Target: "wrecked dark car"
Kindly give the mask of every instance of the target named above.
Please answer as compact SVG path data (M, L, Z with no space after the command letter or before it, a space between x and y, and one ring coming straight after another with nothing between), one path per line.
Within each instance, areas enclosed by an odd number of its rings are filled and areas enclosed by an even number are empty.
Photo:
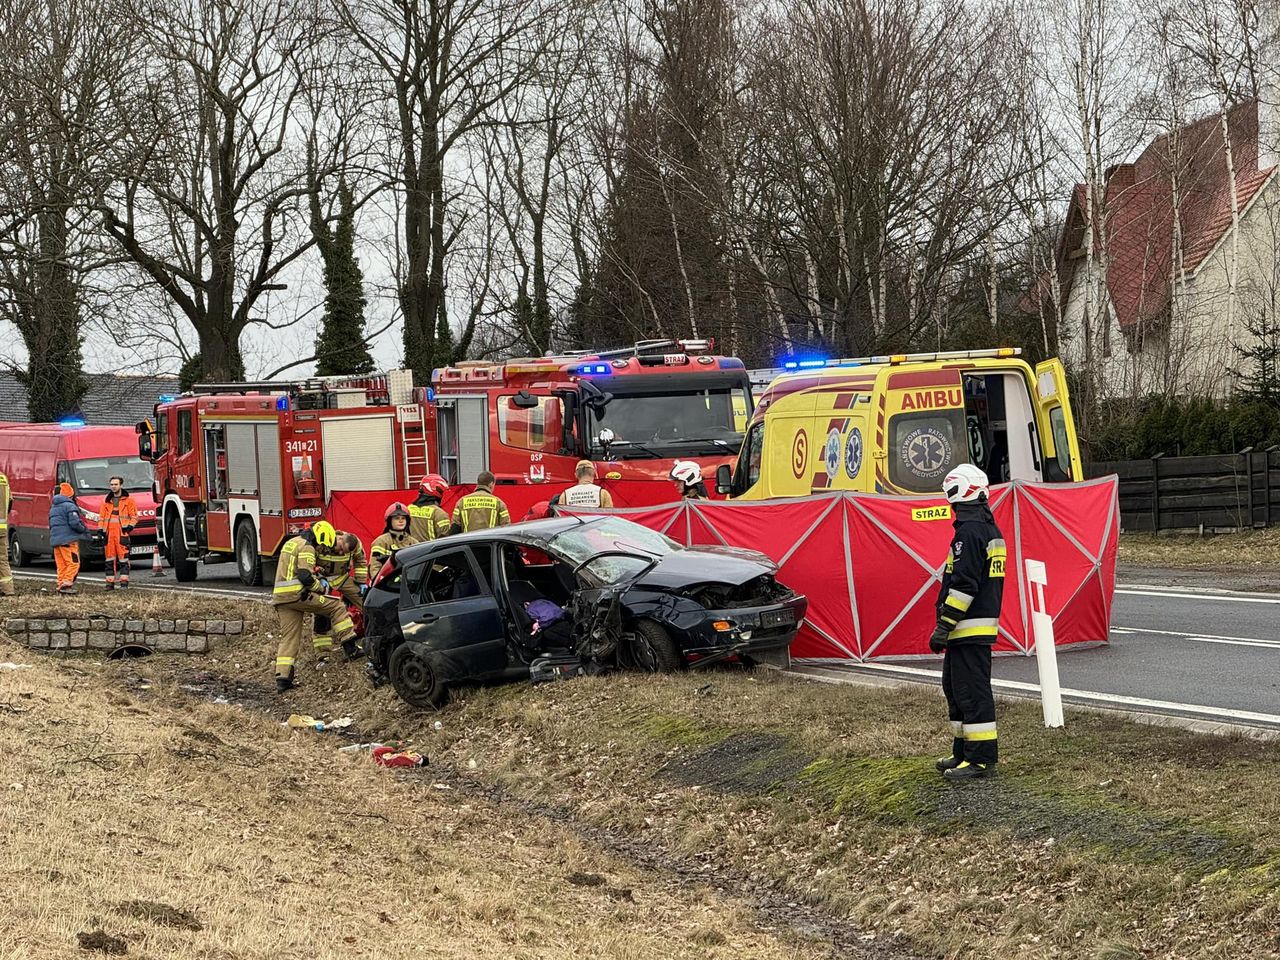
M390 681L401 698L414 706L442 706L452 685L507 679L547 679L618 668L665 673L730 661L787 666L790 646L807 610L807 599L776 581L776 565L760 552L722 547L684 547L652 530L618 517L562 517L444 538L402 549L380 570L365 600L365 642L374 683ZM564 616L543 630L543 620L558 608Z

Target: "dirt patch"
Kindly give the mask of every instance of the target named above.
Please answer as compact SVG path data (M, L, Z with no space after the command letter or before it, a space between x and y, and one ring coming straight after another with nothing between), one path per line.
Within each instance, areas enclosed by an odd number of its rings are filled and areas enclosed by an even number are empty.
M720 742L691 756L681 757L662 767L659 772L679 784L687 786L699 785L726 792L751 794L768 792L792 782L811 761L798 752L794 744L781 735L762 733L742 733L729 736Z
M139 900L119 903L115 909L120 914L149 922L161 926L184 930L199 931L203 929L203 925L193 914L166 904Z
M112 955L123 955L127 953L128 949L126 942L121 938L108 934L100 929L89 932L81 932L77 934L77 940L81 950L102 952Z

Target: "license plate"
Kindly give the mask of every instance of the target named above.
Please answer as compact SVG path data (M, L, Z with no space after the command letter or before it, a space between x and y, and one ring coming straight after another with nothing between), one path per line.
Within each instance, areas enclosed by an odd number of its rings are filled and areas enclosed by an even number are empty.
M144 545L142 546L134 546L130 548L130 556L150 556L153 551L153 547L149 545Z
M767 628L793 624L795 621L795 614L792 609L788 608L782 610L768 611L761 614L761 624L762 628Z

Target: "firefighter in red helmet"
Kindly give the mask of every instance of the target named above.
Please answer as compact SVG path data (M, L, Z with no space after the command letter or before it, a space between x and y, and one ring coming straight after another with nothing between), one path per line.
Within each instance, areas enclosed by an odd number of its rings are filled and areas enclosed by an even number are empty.
M389 505L384 514L384 533L374 540L371 546L371 558L374 569L378 569L399 549L419 542L409 531L411 516L409 507L398 501Z
M430 541L448 535L450 527L450 516L441 508L440 503L449 486L446 480L438 474L425 475L419 485L419 496L408 508L409 516L409 532L416 542Z

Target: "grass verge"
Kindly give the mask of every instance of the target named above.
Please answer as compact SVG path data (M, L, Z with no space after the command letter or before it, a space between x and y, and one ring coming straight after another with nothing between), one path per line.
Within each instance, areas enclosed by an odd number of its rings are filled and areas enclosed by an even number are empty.
M82 659L46 660L4 646L0 654L32 663L31 669L0 671L0 767L6 827L0 837L0 955L12 958L112 954L179 960L384 957L549 958L815 958L826 954L819 943L765 930L734 897L635 868L555 824L511 817L484 800L438 784L431 770L397 775L335 750L332 739L288 731L260 712L194 702L175 688L129 693L108 668Z
M1118 560L1122 564L1134 566L1204 569L1221 572L1239 571L1280 570L1280 528L1205 536L1187 535L1158 535L1147 533L1125 533L1120 536Z
M1071 714L1066 731L1043 730L1035 704L1004 704L1001 715L1002 773L994 782L944 784L931 767L948 742L941 699L933 690L825 686L782 675L726 672L668 677L612 676L533 688L520 684L464 692L440 715L409 711L388 690L370 691L354 665L315 672L303 656L304 688L278 701L270 691L270 622L207 658L149 659L101 667L123 690L145 685L167 697L222 696L269 711L353 716L363 737L411 739L431 750L436 775L465 796L487 798L485 815L506 825L551 810L580 837L603 831L623 852L665 850L720 887L781 902L809 904L835 918L853 918L871 937L902 934L923 954L951 958L1280 958L1280 793L1275 788L1280 746L1241 739L1212 737L1090 714ZM343 766L342 775L367 776L367 767ZM341 784L324 782L342 809ZM269 741L277 726L254 728ZM281 748L302 749L296 736Z

